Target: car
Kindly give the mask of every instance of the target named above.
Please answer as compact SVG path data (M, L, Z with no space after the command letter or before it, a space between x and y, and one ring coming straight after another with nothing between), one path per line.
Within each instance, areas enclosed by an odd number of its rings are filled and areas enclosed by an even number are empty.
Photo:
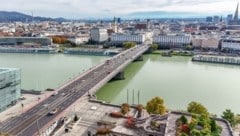
M54 108L53 110L49 112L49 115L54 115L58 112L58 108Z
M50 96L56 96L58 93L59 92L55 92Z

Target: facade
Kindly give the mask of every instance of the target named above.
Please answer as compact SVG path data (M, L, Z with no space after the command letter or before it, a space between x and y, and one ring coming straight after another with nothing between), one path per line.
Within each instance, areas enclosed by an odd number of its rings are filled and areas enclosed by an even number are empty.
M5 69L0 68L0 112L7 108L7 107L16 103L16 101L20 98L21 82L21 78L20 69Z
M224 39L226 40L222 40L221 44L221 48L222 50L226 49L230 51L240 51L240 39Z
M227 23L228 25L230 22L231 20L232 22L233 16L234 15L230 14L228 15L227 16L227 21L226 19Z
M90 39L91 41L99 43L104 42L108 40L108 36L107 29L99 28L93 28L92 30L91 28L90 35L91 38Z
M191 35L156 35L154 36L153 37L153 43L159 44L160 46L160 48L180 48L184 46L192 44L191 43Z
M220 17L218 16L214 16L213 19L213 23L217 24L218 23L220 22Z
M113 34L111 37L111 42L117 43L130 42L142 43L145 42L146 38L146 35L144 34L125 34L115 33L117 34Z
M206 20L207 23L209 23L213 22L213 18L211 17L207 17Z
M80 36L67 38L69 39L67 40L74 44L79 45L85 43L89 41L90 37L89 35L82 35Z
M189 25L185 25L184 31L188 33L190 33L198 31L198 26L195 24L187 24Z
M201 37L197 38L199 37L195 38L194 39L193 37L192 42L193 47L198 48L210 49L214 49L214 50L219 48L220 39L211 37L209 38L205 38Z

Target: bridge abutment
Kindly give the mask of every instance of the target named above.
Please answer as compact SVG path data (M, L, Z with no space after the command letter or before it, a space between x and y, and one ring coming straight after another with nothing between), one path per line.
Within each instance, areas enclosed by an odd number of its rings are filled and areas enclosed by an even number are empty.
M122 71L118 73L112 80L124 80L125 79L124 72L125 71Z

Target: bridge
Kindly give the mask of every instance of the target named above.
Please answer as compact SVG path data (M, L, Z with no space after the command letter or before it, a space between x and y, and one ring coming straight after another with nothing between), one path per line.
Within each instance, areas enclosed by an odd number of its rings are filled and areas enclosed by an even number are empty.
M117 55L93 67L76 77L69 81L65 84L54 90L59 93L57 93L53 96L47 98L30 109L24 113L18 116L5 121L5 122L0 123L0 132L4 132L16 136L28 136L41 135L42 131L44 131L48 125L53 123L53 122L61 117L62 113L66 112L66 109L69 107L80 98L85 95L93 94L99 90L103 86L108 82L113 79L124 79L124 74L123 70L132 62L138 60L142 60L142 54L146 52L150 47L146 45L137 45L137 46L124 51ZM49 115L49 112L56 108L58 109L57 113L53 115Z

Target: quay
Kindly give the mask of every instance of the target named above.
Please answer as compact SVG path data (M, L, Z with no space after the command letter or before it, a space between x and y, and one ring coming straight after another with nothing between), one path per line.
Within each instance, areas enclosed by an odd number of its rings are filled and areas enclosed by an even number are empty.
M240 57L225 56L221 56L207 55L195 55L194 57L193 55L192 61L205 62L215 63L230 64L240 65Z
M86 49L78 48L68 48L66 49L65 49L63 53L66 54L81 55L88 55L103 56L113 56L120 53L120 51L118 50L112 50L100 49L96 49L92 48L90 49L84 48Z
M56 50L53 48L28 48L12 47L0 47L0 53L56 53Z

